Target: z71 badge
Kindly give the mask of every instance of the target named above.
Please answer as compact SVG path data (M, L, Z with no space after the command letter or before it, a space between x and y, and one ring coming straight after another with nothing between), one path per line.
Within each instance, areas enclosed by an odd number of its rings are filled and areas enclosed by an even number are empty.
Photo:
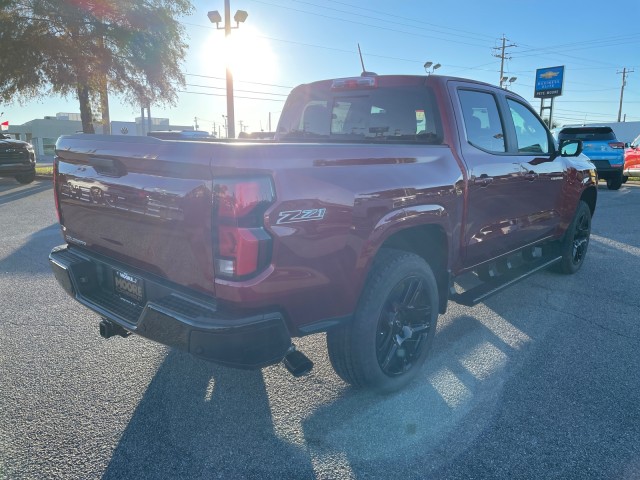
M325 207L321 209L295 210L282 212L279 213L279 220L275 223L279 225L286 224L302 222L321 220L324 218L326 211Z

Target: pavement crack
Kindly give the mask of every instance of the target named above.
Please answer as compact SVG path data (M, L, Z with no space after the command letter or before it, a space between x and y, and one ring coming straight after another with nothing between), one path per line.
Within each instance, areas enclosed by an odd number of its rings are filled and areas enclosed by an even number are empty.
M550 306L543 306L542 309L549 310L556 313L559 313L570 316L576 319L584 322L620 337L630 340L636 343L640 344L640 340L637 336L629 335L625 334L613 329L606 325L580 315L557 308Z

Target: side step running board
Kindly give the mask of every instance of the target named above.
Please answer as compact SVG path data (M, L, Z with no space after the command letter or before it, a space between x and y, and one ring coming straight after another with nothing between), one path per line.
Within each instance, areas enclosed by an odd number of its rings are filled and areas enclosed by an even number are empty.
M546 257L524 265L497 277L489 282L485 282L478 286L464 292L451 294L450 299L464 306L473 306L483 301L489 297L524 279L541 270L545 269L561 260L561 255L553 258Z

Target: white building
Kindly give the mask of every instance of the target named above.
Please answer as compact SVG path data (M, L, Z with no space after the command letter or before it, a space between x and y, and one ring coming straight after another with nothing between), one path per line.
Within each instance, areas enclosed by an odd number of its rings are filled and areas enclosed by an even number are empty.
M55 145L59 136L83 132L79 113L57 113L56 116L46 116L41 119L35 119L20 125L10 125L9 130L2 132L15 138L29 142L33 145L38 158L47 157L53 158ZM111 122L111 130L113 135L131 135L136 136L147 135L149 119L138 117L132 122L115 121ZM151 117L151 130L193 130L193 126L187 126L171 125L168 118L157 118ZM95 133L102 133L102 125L94 122Z

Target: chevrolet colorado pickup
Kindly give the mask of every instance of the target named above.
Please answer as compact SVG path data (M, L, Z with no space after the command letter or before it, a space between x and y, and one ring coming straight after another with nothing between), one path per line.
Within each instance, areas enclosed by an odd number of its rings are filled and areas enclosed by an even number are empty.
M69 294L102 317L100 332L103 337L133 333L223 365L255 369L282 361L295 376L308 372L313 363L291 343L293 338L325 331L330 361L338 375L352 385L387 392L399 389L416 376L425 361L435 334L438 315L445 312L449 299L470 306L537 271L552 266L562 273L573 274L584 263L597 196L595 167L580 152L582 142L572 139L557 145L544 124L524 100L512 92L476 81L440 76L367 76L314 82L296 87L288 97L273 141L188 141L82 135L60 137L56 146L54 194L65 245L55 248L48 257L56 278Z

